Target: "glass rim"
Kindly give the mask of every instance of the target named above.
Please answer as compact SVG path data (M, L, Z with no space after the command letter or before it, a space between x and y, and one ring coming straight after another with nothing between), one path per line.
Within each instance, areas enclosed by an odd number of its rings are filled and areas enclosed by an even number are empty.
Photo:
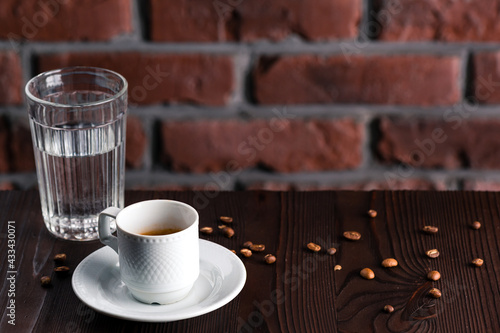
M82 108L92 106L96 106L108 103L119 98L127 92L128 87L128 83L124 76L114 71L108 69L90 66L72 66L70 67L65 67L40 73L29 80L25 86L25 94L28 99L40 104L57 108ZM91 70L95 73L103 73L112 75L118 78L123 83L123 87L117 92L110 97L93 102L77 104L72 104L72 105L53 102L42 99L33 95L29 89L31 84L43 77L47 77L59 74L65 71L72 74L78 73L82 73L87 70Z

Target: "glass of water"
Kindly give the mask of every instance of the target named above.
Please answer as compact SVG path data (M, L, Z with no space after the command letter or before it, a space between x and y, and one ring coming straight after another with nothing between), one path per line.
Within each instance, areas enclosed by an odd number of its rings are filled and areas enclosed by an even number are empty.
M25 87L33 144L43 219L49 231L58 237L70 240L88 241L98 238L98 214L107 207L124 208L125 139L127 104L127 83L123 76L110 70L90 67L71 67L43 73L31 79Z

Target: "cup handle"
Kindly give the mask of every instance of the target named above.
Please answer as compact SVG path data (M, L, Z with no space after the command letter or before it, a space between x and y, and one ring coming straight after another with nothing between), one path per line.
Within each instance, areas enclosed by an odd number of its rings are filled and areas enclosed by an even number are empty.
M115 218L122 209L114 207L109 207L103 211L99 214L98 223L98 232L100 241L105 245L110 246L114 251L118 253L118 246L117 237L111 234L110 223L110 218Z

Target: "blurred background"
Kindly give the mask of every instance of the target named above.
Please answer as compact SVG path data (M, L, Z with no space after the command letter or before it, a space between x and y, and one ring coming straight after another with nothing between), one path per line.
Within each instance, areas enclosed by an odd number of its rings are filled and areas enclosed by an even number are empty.
M23 91L25 82L42 71L73 65L87 65L108 68L123 74L129 82L129 115L127 128L126 189L194 189L211 193L218 190L261 189L278 190L373 189L498 190L500 186L500 0L481 1L423 0L142 0L1 0L0 5L0 189L27 189L36 187L36 175Z

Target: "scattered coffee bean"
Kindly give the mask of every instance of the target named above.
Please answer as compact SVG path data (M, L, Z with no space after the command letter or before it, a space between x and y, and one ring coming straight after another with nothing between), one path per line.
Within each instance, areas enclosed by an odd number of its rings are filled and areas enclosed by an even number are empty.
M483 259L479 258L474 258L476 259L472 260L472 264L476 266L477 267L481 267L483 265L484 261Z
M245 248L249 248L254 244L250 241L245 241L247 242L243 243L243 247Z
M65 262L67 257L65 253L59 253L54 256L54 261L58 263L61 263Z
M433 281L437 281L441 278L441 274L437 271L430 271L429 273L428 271L427 277L428 279Z
M441 297L442 295L442 294L440 290L436 288L433 288L429 290L429 295L436 299Z
M438 227L427 225L422 228L423 232L424 232L428 234L436 234L438 231Z
M312 251L315 252L319 252L321 250L321 246L318 245L314 243L311 242L307 244L307 248Z
M471 227L475 230L477 230L481 228L481 223L478 221L474 221L471 225Z
M394 307L391 305L385 305L384 307L384 311L388 313L392 313L394 311Z
M340 265L335 265L334 268L335 271L338 271L342 269L342 266Z
M230 250L230 251L235 254L238 253L233 249Z
M438 250L436 249L433 249L426 251L426 255L431 258L437 258L440 254Z
M59 266L54 268L54 271L59 274L63 274L69 272L69 267L65 266Z
M337 252L336 248L332 247L333 248L329 248L326 250L329 255L333 255Z
M50 285L51 283L51 278L48 276L42 276L40 280L41 281L41 285L45 287Z
M253 244L249 247L250 249L251 250L255 252L261 252L265 250L265 245L263 244Z
M226 227L221 228L222 231L225 236L229 238L233 237L235 233L233 229L229 227L228 227L224 226Z
M361 234L359 232L353 231L345 231L343 234L343 236L347 239L354 241L356 241L360 239L361 238Z
M267 254L266 256L265 254L264 261L268 264L272 264L276 262L276 258L275 256L271 254Z
M248 257L252 256L252 251L248 249L244 248L245 249L241 249L240 252L243 256Z
M372 209L368 210L367 214L372 218L375 218L377 215L377 211Z
M398 266L398 263L396 259L392 258L387 258L382 261L382 266L386 268L394 267Z
M202 227L200 230L200 232L204 234L209 235L213 233L213 228L211 227Z
M363 278L371 280L372 279L374 279L375 275L373 271L369 268L365 268L360 271L360 274Z
M226 223L231 223L233 222L233 218L232 217L224 216L220 216L220 218L219 218L221 222Z

